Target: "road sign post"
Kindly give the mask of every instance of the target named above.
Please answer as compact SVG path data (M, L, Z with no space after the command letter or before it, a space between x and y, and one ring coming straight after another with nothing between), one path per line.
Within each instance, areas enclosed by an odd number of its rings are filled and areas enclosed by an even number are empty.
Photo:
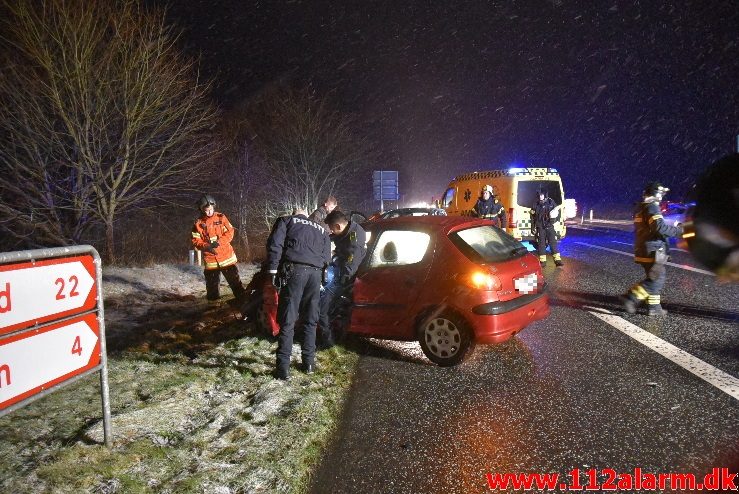
M112 440L102 286L102 273L100 256L92 246L75 246L4 253L0 253L0 417L26 405L58 389L94 372L100 371L105 446L112 447Z

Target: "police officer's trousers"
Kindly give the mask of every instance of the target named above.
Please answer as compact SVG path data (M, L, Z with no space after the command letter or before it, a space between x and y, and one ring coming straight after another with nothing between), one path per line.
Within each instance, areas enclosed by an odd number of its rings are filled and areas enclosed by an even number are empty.
M322 270L314 267L294 264L292 274L280 291L277 316L280 329L276 359L277 369L286 371L289 367L296 322L301 318L304 332L304 338L301 350L303 365L314 364L316 347L315 345L316 333L319 311L319 301Z
M236 263L219 269L204 270L204 274L206 283L206 298L209 300L217 300L220 296L220 275L222 272L236 298L240 299L244 296L245 290L240 279Z
M330 346L334 344L334 339L332 331L330 315L336 303L341 295L346 292L347 286L341 283L338 267L333 266L329 266L329 281L325 286L320 297L320 312L318 324L321 332L321 343L325 346Z

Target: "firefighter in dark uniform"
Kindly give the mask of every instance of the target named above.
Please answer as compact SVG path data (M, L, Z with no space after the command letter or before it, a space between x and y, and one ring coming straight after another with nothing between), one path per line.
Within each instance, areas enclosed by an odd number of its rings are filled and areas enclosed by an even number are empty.
M546 245L549 244L553 259L556 266L562 266L563 264L558 248L558 244L554 227L554 223L558 220L561 213L556 204L548 195L544 189L539 189L538 193L539 199L531 208L532 220L532 225L535 231L534 235L536 239L538 253L541 266L546 266Z
M634 258L644 269L646 275L645 279L631 288L624 298L624 305L626 312L634 314L639 303L646 302L649 316L662 316L667 313L661 306L660 294L666 279L666 265L669 254L669 245L668 238L682 235L682 227L670 226L664 222L659 205L668 189L658 182L654 182L647 185L644 191L642 202L637 205L634 214L635 241L634 246Z
M331 273L328 278L328 282L321 294L319 324L321 331L321 342L322 348L329 348L335 343L331 330L329 315L333 305L341 295L347 291L351 286L356 273L366 254L366 233L360 225L349 220L344 213L338 210L333 210L326 218L326 222L331 231L331 239L335 245L335 252L330 268Z
M276 359L276 377L283 380L289 379L289 371L295 325L298 319L302 319L304 334L301 354L303 371L311 375L315 369L315 350L316 328L318 320L322 275L330 260L331 252L329 233L324 227L308 219L306 210L296 209L293 215L279 218L275 223L268 239L268 268L275 286L280 289L277 316L280 329Z
M507 222L506 210L493 194L493 188L489 185L485 185L481 191L481 195L478 199L473 209L473 216L492 220L495 226L505 229Z

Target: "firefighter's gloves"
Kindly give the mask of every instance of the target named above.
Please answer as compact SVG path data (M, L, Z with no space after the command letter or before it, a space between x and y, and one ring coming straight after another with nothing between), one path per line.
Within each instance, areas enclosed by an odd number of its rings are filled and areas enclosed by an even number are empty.
M216 241L214 241L210 243L210 247L213 249L215 249L219 247L219 243Z

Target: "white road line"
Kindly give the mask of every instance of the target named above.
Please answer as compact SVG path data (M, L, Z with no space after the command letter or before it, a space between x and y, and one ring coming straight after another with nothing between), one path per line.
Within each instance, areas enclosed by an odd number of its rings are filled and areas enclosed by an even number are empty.
M686 253L690 252L687 250L675 247L670 247L670 251L677 251ZM614 241L611 242L623 245L633 246L633 243L624 242L612 240Z
M589 307L585 306L588 312L642 344L722 391L739 400L739 379L732 376L718 369L647 331L604 309Z
M577 244L589 247L606 251L631 257L633 257L633 253L612 249L591 244L582 242L574 242ZM675 267L686 270L704 274L712 276L716 275L712 272L686 265L678 264L672 262L668 262L665 264Z

